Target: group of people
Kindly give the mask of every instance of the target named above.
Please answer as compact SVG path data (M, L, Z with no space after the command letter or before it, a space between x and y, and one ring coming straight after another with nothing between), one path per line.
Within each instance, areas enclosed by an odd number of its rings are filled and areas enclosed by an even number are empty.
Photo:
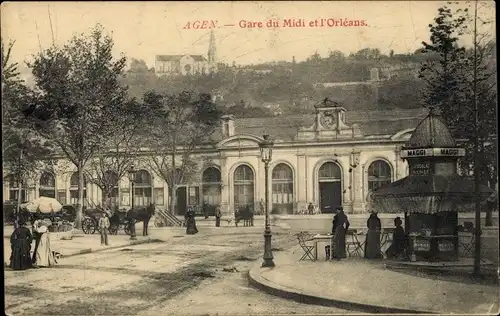
M198 233L198 229L197 229L195 217L195 212L193 208L189 207L185 215L186 234L193 235ZM220 227L220 224L222 215L221 210L219 206L217 206L215 212L215 217L216 221L215 223L216 227Z
M53 251L50 246L49 227L48 223L39 218L32 223L32 231L28 228L26 223L23 219L19 220L18 225L15 229L10 238L11 248L11 254L9 267L15 270L25 270L31 268L49 267L55 265L57 262ZM32 256L31 254L32 243L34 239L35 244Z
M326 248L326 254L327 258L330 257L330 251L333 251L332 258L339 260L347 257L346 250L346 233L349 228L350 224L347 216L344 212L342 207L338 207L332 223L332 232L333 238L331 246ZM383 254L381 250L381 244L380 240L382 227L381 226L381 221L376 212L371 212L371 213L367 221L367 226L368 230L364 247L364 257L368 259L379 259L383 258ZM407 252L408 246L408 241L403 227L402 226L403 223L400 217L395 217L394 222L395 228L393 234L393 241L385 253L387 257L392 259L399 258L404 258Z

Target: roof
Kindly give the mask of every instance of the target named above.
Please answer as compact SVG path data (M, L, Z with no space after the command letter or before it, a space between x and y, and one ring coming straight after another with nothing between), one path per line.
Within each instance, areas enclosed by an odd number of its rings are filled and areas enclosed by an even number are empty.
M159 61L179 61L182 57L186 56L190 56L192 58L196 61L206 61L205 57L201 55L193 55L188 54L184 55L156 55L156 60Z
M455 147L456 143L449 130L436 109L431 109L428 115L419 123L405 147L408 148L412 148Z
M408 129L415 128L421 120L425 117L426 113L425 109L419 108L420 109L398 110L346 111L346 121L347 125L358 124L364 136L387 135L393 135L403 130ZM261 135L265 132L269 134L275 139L286 141L290 141L294 139L300 127L309 127L313 125L315 118L315 114L306 114L304 115L287 115L267 117L251 118L235 118L235 134L246 134ZM221 133L218 132L213 135L213 139L217 139L221 140Z

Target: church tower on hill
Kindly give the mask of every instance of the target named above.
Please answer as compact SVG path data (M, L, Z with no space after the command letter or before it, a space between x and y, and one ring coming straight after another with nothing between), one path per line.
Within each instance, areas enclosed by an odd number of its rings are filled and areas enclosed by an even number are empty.
M210 72L216 72L217 70L216 48L216 43L214 31L212 28L210 35L210 38L208 52L207 57L209 65Z

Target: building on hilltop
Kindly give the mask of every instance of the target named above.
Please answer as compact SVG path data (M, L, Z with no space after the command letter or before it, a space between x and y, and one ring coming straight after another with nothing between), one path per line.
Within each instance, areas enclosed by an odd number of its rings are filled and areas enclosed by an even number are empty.
M341 204L348 213L366 212L368 192L378 187L405 177L408 173L407 164L400 157L400 149L410 137L413 130L426 114L424 109L380 111L348 111L339 103L326 99L315 104L315 115L273 116L261 118L235 118L229 115L222 118L220 129L211 136L211 142L193 154L193 159L199 163L199 173L177 188L177 215L183 215L189 205L198 207L220 205L224 216L232 216L236 207L252 206L258 213L260 201L265 200L264 165L260 157L259 143L262 139L263 134L269 134L274 141L273 158L270 164L270 185L269 206L272 214L296 214L312 202L324 213L331 213ZM41 171L37 180L32 180L24 195L33 198L41 195L55 197L62 203L74 203L76 194L75 170L58 167L52 172ZM146 205L151 202L161 209L169 206L169 187L163 179L155 174L138 154L136 164L141 179L136 185L134 200L137 205ZM131 187L125 176L120 182L112 198L120 208L130 208ZM92 183L86 183L86 197L97 205L102 199L102 191ZM14 197L17 189L14 182L4 181L4 201ZM72 165L61 158L57 166ZM9 179L5 170L5 179Z
M193 55L189 54L181 55L156 55L155 60L155 72L157 76L167 76L186 75L205 74L217 72L218 66L216 56L216 46L215 35L212 29L210 35L210 39L207 58L201 55Z

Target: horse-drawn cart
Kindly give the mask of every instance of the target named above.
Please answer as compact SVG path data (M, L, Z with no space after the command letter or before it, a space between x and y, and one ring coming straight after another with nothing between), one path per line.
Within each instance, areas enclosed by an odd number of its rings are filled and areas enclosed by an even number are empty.
M113 212L107 211L109 216L110 223L109 232L112 235L117 235L119 230L123 229L127 235L130 235L129 221L127 217L127 210L116 210ZM104 210L99 208L94 209L90 209L86 210L84 216L82 220L82 229L85 234L91 234L95 233L98 228L99 219L103 216Z

